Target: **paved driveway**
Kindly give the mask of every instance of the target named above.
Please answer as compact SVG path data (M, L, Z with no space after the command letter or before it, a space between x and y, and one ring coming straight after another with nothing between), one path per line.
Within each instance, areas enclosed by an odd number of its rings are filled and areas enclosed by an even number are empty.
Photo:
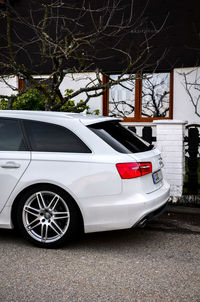
M135 229L86 235L77 242L71 244L59 250L47 250L36 248L25 242L12 231L0 230L0 302L56 302L60 301L64 302L93 301L102 302L111 301L115 302L146 301L152 301L194 302L200 301L200 215L192 219L186 216L168 216L164 215L158 222L149 225L143 229Z

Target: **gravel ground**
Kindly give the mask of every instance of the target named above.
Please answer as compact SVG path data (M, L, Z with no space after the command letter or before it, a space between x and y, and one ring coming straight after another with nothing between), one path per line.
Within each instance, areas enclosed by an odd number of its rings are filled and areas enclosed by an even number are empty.
M115 302L144 301L157 302L161 301L186 302L200 301L200 216L194 216L173 214L165 215L157 221L148 225L144 228L84 235L81 239L61 249L48 250L36 248L26 242L12 231L0 230L0 302L60 302L79 302L102 302L111 301Z

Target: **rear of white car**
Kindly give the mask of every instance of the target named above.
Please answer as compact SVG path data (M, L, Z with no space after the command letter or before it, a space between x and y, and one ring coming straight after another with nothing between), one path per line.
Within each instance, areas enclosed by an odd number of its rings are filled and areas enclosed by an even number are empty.
M25 237L40 246L45 247L57 246L64 243L67 239L77 233L81 224L85 232L91 232L130 228L135 225L153 217L163 211L169 197L169 186L162 176L163 163L159 151L151 146L133 133L122 126L118 120L110 118L86 116L73 114L57 113L4 111L0 113L0 137L4 134L4 142L0 146L0 154L1 158L0 175L1 184L6 183L4 187L0 185L5 197L0 199L0 226L8 228L17 225ZM7 140L6 133L7 129L15 129L20 128L17 135L13 135L11 130ZM16 136L19 141L16 149ZM13 128L12 122L17 125Z
M110 170L115 169L118 177L115 190L111 196L105 195L98 198L95 203L92 199L88 204L89 199L82 202L88 205L85 228L86 232L92 232L102 230L108 230L128 228L152 218L163 211L169 198L169 184L163 178L162 173L163 163L159 149L155 149L132 132L120 125L119 121L113 121L94 123L87 122L86 123L89 129L102 139L112 150L112 155L108 157L108 161L107 165L110 166ZM102 192L107 191L107 187L111 189L109 181L101 187ZM119 183L119 179L121 190L118 194Z

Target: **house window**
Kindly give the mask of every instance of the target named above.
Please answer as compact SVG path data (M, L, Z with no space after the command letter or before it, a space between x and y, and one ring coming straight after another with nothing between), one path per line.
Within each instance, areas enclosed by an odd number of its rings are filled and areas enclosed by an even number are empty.
M173 73L164 72L166 73L155 73L151 74L149 73L143 74L143 77L135 76L135 79L132 79L113 86L105 91L103 98L103 114L115 117L122 117L126 121L138 121L149 122L155 119L171 119L173 116L172 110L173 80ZM117 80L118 75L110 75L109 77L113 80ZM108 82L108 77L104 75L104 83ZM127 75L124 75L124 79L128 77Z

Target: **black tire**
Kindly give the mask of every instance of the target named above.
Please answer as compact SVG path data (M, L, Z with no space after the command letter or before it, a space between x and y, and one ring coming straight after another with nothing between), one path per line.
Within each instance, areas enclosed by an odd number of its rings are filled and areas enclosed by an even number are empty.
M80 230L80 216L74 201L69 194L57 187L48 185L41 185L32 188L24 194L19 203L17 209L17 223L19 230L23 236L25 238L41 248L56 248L61 246L70 240L75 238Z

